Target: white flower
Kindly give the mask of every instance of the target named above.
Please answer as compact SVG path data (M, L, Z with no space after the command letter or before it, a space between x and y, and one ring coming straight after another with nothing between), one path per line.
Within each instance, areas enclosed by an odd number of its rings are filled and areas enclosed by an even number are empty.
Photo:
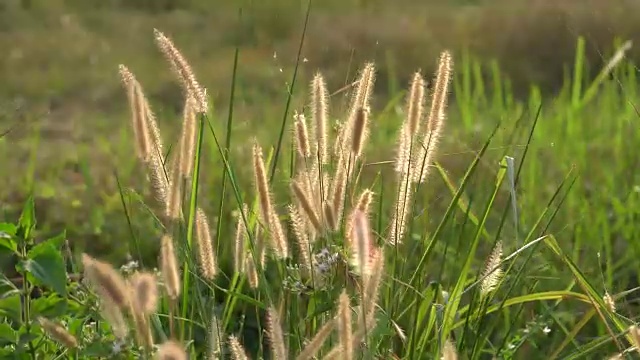
M547 333L551 332L551 330L548 326L544 326L546 327L543 329L544 334L549 334Z

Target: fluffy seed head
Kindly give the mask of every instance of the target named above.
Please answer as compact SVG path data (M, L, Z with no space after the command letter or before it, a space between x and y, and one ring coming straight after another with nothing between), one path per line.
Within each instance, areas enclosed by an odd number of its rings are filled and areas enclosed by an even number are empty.
M300 204L306 215L316 231L321 232L322 228L319 217L315 210L315 206L312 204L311 197L302 187L299 182L295 181L291 184L292 190L296 198Z
M324 324L317 332L316 334L296 358L296 360L309 360L314 358L331 333L335 327L336 323L336 319L331 319Z
M444 360L457 360L458 358L457 352L455 346L451 340L446 338L441 359Z
M133 292L133 298L135 306L138 310L146 314L150 314L156 311L158 300L158 291L156 278L154 274L149 272L137 272L129 279Z
M326 164L328 160L327 142L328 137L327 132L328 104L328 98L326 85L324 79L320 73L317 73L314 78L311 84L312 101L311 105L312 117L317 145L318 156L321 164Z
M176 254L175 251L172 237L166 234L162 237L161 244L161 255L160 253L161 270L165 285L166 290L169 298L175 301L181 292L180 280Z
M349 301L349 297L344 289L339 298L339 330L340 342L342 349L342 359L349 360L353 359L353 344L351 324L351 311Z
M287 351L285 345L280 319L277 311L274 307L270 307L267 312L268 326L268 335L272 358L276 360L287 360Z
M130 302L129 294L126 290L125 282L121 275L109 264L96 259L86 254L82 254L82 260L85 270L85 276L93 285L104 300L111 301L123 311L128 310Z
M156 355L156 360L187 360L187 354L183 346L173 340L169 340L159 346L158 351Z
M311 155L311 149L309 140L309 136L306 121L303 113L296 113L294 116L294 125L297 150L300 156L304 158L309 158Z
M616 308L615 301L611 295L607 292L606 291L604 297L603 295L603 300L608 310L615 313L616 312Z
M372 270L370 266L371 264L371 252L373 244L371 237L368 217L364 213L357 209L355 209L352 214L353 224L352 231L350 235L349 243L351 244L352 258L352 263L358 273L364 276L369 276Z
M502 278L503 272L499 266L502 260L503 249L502 248L502 242L498 241L495 247L486 262L485 270L482 274L483 280L481 284L481 293L485 295L495 290L499 284Z
M197 119L195 109L196 105L196 101L192 96L186 98L184 109L182 131L180 142L179 157L180 155L179 167L182 177L187 178L191 178L194 169L197 134Z
M356 158L360 157L362 152L365 140L367 137L368 116L369 116L367 108L357 108L356 114L354 122L353 131L351 138L352 141L351 146L351 150Z
M408 125L409 133L412 137L418 133L424 110L424 81L420 73L416 72L413 77L411 83L407 104L406 124Z
M243 204L242 209L242 213L238 215L237 219L235 237L234 270L239 273L243 273L245 270L245 260L246 256L245 249L245 245L247 236L247 232L243 215L246 217L248 213L248 208L246 204Z
M51 338L60 343L70 349L75 349L78 345L77 339L72 335L62 326L47 319L42 317L38 317L38 321L44 330Z
M195 104L195 111L201 113L206 113L208 108L206 95L206 91L200 85L196 79L195 75L182 53L178 50L170 39L157 29L154 29L155 40L157 45L169 63L173 72L179 79L183 87L186 96L193 96L196 101Z
M235 336L231 335L230 337L229 335L229 345L231 352L231 353L233 360L249 360L249 357L248 357L244 348Z
M217 263L213 248L212 237L210 232L209 223L206 215L202 209L198 208L196 212L196 242L198 253L198 257L201 273L204 278L208 280L213 280L217 273Z
M297 208L293 204L288 206L289 211L289 215L294 235L299 248L302 263L303 267L307 270L311 270L310 244L308 235L305 227L304 222Z

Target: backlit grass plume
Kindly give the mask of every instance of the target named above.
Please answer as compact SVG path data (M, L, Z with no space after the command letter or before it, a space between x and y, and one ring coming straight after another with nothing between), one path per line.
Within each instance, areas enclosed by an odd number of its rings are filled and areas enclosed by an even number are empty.
M57 323L51 321L43 317L38 317L38 321L46 333L53 339L68 348L71 349L78 347L78 342L76 338L67 331L64 327Z

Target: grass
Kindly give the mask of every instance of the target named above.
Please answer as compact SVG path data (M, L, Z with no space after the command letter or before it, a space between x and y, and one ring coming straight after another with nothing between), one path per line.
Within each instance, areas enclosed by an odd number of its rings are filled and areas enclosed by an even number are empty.
M398 131L404 119L405 86L389 84L392 96L385 102L375 95L369 116L371 129L364 157L347 163L355 169L346 186L343 223L338 231L330 231L309 249L311 253L336 254L324 283L304 271L304 250L299 249L284 204L297 204L288 186L298 173L307 171L297 152L291 129L292 110L308 105L307 86L292 67L281 104L267 106L264 124L238 121L236 91L242 91L238 66L243 50L235 52L226 117L219 116L217 101L199 116L192 183L184 183L183 216L167 216L151 194L148 182L127 182L147 174L143 162L131 156L136 146L129 127L123 125L116 143L95 141L119 154L111 164L113 178L95 180L84 148L78 152L77 180L68 186L82 186L84 191L101 192L102 187L117 182L118 193L103 193L103 201L91 206L90 225L104 230L94 235L135 259L142 270L153 270L163 234L174 239L181 271L178 297L162 293L157 309L131 321L134 326L143 318L158 345L173 339L193 357L208 353L215 342L210 335L216 333L226 355L228 335L235 335L252 358L267 357L280 340L293 358L324 325L335 321L336 330L319 349L324 357L345 338L344 323L353 325L352 332L367 329L365 345L358 344L356 354L366 358L454 358L452 347L459 358L604 358L616 353L632 356L634 331L626 332L636 320L633 289L637 284L637 175L638 113L634 103L638 87L635 64L624 60L601 76L590 77L582 39L575 46L575 61L557 96L545 96L542 89L532 85L527 99L519 101L497 63L483 63L468 54L456 57L444 130L426 183L412 185L405 240L396 245L387 244L400 187L393 168ZM1 224L3 250L12 256L20 280L4 278L0 315L7 320L0 328L5 357L112 358L112 345L124 346L120 358L137 358L156 351L134 336L118 337L113 321L96 304L113 296L68 278L84 272L90 262L79 265L81 246L68 247L65 233L50 238L46 235L64 228L39 223L41 203L28 199L16 224ZM260 260L261 242L276 238L268 206L261 204L255 190L251 136L262 146L272 200L284 228L290 257L268 256L264 265ZM200 255L193 251L198 240L195 219L199 207L209 214L217 265L217 277L207 280L199 267ZM373 243L360 248L348 245L366 239L348 234L345 222L360 192L367 187L375 193L368 220L355 222L362 235L370 229ZM39 181L59 174L37 174L36 157L41 156L41 132L35 131L25 143L32 151L24 169L25 189L46 192L47 183ZM60 346L43 335L43 329L56 338L37 317L57 319L77 339L79 346ZM235 231L238 218L247 230L248 269L235 272ZM347 261L362 248L384 255L384 265L365 270ZM355 89L351 86L331 98L331 117L345 121L350 104L346 95ZM166 151L175 159L183 143L164 126ZM353 322L346 322L345 300L337 301L345 288L351 299ZM159 289L166 288L169 269L159 266ZM496 267L504 271L492 287L485 281ZM356 310L373 308L374 316L364 323ZM340 163L334 158L326 166L332 176ZM74 229L76 218L64 218L65 227ZM12 155L6 137L2 139L6 158ZM382 276L379 291L366 292L369 286L376 289L376 276ZM604 301L607 293L615 300L616 310ZM91 250L98 259L110 258L98 249ZM239 211L245 202L250 212ZM313 119L305 108L309 126Z

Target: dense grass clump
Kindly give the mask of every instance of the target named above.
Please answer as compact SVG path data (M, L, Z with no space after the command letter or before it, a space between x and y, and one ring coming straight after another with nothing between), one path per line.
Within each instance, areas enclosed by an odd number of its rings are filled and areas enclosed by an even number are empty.
M172 139L161 130L152 104L132 66L119 65L119 74L130 110L130 124L121 146L136 157L130 169L113 168L118 190L117 203L127 224L125 239L111 240L114 247L123 247L135 260L118 268L106 255L70 247L65 233L42 241L36 227L35 201L29 197L16 224L0 223L1 250L15 262L16 277L3 276L0 304L2 355L20 358L309 359L536 358L620 358L637 353L640 343L629 280L636 272L636 247L626 240L635 237L637 192L631 170L638 157L623 150L637 141L639 132L623 121L638 120L629 93L636 90L635 67L623 59L631 44L623 44L590 83L583 77L585 44L578 40L574 72L551 107L544 106L540 90L532 86L528 105L515 100L496 66L491 67L492 85L484 83L482 65L442 50L434 65L434 75L414 71L406 90L383 106L374 99L378 64L365 62L354 80L342 90L351 96L341 105L320 71L310 78L306 100L296 101L297 67L287 85L287 102L278 128L259 122L250 137L235 138L235 97L238 51L235 56L226 131L212 110L211 98L178 46L164 32L154 30L154 39L182 93L182 127ZM590 138L622 163L612 173L574 174L587 171L591 144L577 141ZM483 135L469 155L455 158L466 165L449 168L448 151L461 133ZM119 180L122 172L142 174L144 189L131 190ZM582 125L585 117L619 116L596 129ZM579 235L596 232L607 238L600 243L586 242ZM613 210L593 209L591 202L608 197ZM558 241L569 226L573 229L571 243ZM615 176L632 176L622 189ZM571 163L553 165L549 159L570 159ZM213 187L206 175L219 174Z

